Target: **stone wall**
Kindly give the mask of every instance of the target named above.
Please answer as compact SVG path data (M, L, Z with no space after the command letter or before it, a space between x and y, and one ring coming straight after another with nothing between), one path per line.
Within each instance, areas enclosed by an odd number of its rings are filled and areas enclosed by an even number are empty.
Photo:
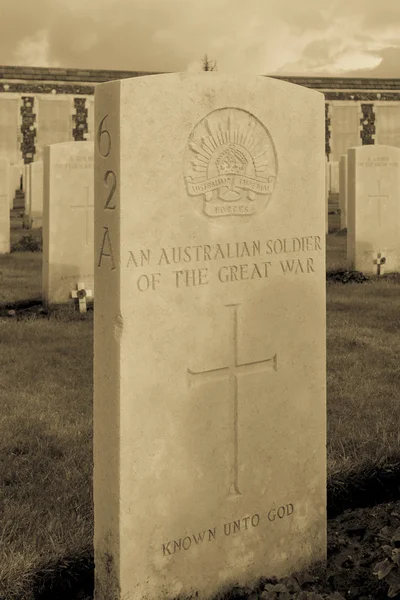
M392 145L400 147L400 79L376 78L278 77L280 79L317 90L324 93L326 102L326 156L331 161L339 161L341 155L345 153L349 147L378 143Z
M96 84L112 80L156 74L147 72L133 71L91 70L10 66L0 66L0 158L4 157L13 163L28 163L42 158L44 145L66 141L93 141L93 122L94 90ZM329 160L339 160L349 147L375 143L388 144L400 147L400 79L305 77L280 77L276 78L320 91L326 98L326 154Z

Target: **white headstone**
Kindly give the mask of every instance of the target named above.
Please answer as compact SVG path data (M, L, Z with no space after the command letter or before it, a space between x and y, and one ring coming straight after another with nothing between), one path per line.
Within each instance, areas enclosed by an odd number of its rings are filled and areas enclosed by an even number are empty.
M379 145L366 145L348 150L348 213L347 217L348 235L348 258L354 268L367 274L383 273L380 264L384 264L384 272L395 272L400 270L400 237L399 233L400 213L400 149L395 147ZM384 257L384 263L379 262Z
M46 304L73 302L70 291L82 280L93 290L93 142L67 142L46 146L44 150L44 190L43 225L43 297Z
M329 203L330 181L330 169L328 160L325 157L325 206L326 222L326 226L325 231L327 235L329 231Z
M333 194L338 194L339 192L339 162L337 161L332 161L329 163L330 169L330 192Z
M347 187L348 183L347 178L347 153L341 156L339 163L339 197L340 219L340 229L343 229L347 227Z
M136 78L95 86L95 325L94 480L96 600L131 598L152 600L195 594L207 598L231 585L253 581L262 575L286 575L326 556L325 255L324 166L324 95L278 80L260 77L184 73Z
M24 165L23 169L23 178L24 200L24 209L23 224L24 228L29 229L31 221L30 218L30 163Z
M43 162L41 161L31 163L30 168L30 203L29 210L31 225L33 229L42 227L43 213Z
M11 164L10 167L9 190L9 197L10 209L14 208L13 207L13 202L16 194L16 190L20 190L20 178L22 173L22 169L23 169L22 165L16 164Z
M10 213L9 192L10 166L8 160L0 158L0 254L10 253Z

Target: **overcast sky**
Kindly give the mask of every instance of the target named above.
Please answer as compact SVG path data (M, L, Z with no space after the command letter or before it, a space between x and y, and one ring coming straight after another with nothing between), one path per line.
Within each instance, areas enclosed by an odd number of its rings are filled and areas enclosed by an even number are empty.
M107 69L159 72L192 71L200 70L201 58L205 53L217 62L218 71L264 74L400 77L400 0L0 0L0 65L12 65Z

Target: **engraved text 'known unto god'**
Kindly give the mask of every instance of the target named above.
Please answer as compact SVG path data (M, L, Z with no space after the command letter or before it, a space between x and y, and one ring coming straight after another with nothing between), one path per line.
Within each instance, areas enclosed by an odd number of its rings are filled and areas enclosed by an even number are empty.
M220 528L214 527L210 529L199 532L195 534L187 535L178 539L162 544L162 548L163 556L167 556L175 554L182 551L186 551L193 546L208 542L214 541L220 534L227 537L238 533L242 533L258 527L260 523L260 514L255 514L225 524ZM291 503L281 506L277 509L273 508L268 512L267 517L269 522L278 521L293 514L294 510L294 505Z

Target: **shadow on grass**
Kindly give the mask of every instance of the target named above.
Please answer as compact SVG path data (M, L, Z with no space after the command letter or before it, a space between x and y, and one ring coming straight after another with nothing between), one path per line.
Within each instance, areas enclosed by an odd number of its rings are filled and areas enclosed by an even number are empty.
M329 520L349 509L371 507L381 503L386 503L400 499L400 456L396 456L391 459L387 460L384 465L365 465L363 469L358 471L352 470L345 474L341 473L334 474L329 478L327 486L327 515Z
M93 551L88 549L87 555L76 558L70 557L58 562L53 561L48 563L42 570L37 573L36 580L35 600L72 600L87 600L93 598L94 582L94 570Z
M400 498L400 456L395 456L392 461L381 466L367 465L360 471L349 471L346 475L336 474L329 479L327 486L327 519L333 519L349 509L372 507L378 504L396 501ZM69 557L57 562L50 562L37 573L36 580L35 600L88 600L93 600L94 580L94 568L93 549L88 549L86 555L78 558Z
M42 300L40 297L36 297L36 298L20 300L21 301L0 303L0 311L7 310L22 310L30 308L37 306L42 306Z
M75 304L49 306L49 307L44 306L41 298L35 298L33 299L27 299L15 302L0 303L0 317L15 318L18 320L36 318L52 318L66 321L75 320L81 320L89 317L93 312L93 303L88 304L86 313L81 313Z

